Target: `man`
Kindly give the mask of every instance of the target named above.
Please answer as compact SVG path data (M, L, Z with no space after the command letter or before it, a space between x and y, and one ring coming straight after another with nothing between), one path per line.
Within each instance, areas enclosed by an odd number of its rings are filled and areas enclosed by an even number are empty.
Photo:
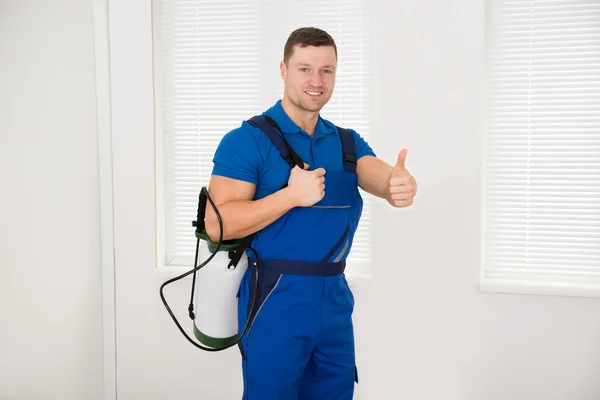
M406 150L401 151L394 166L379 160L364 139L354 130L338 131L335 125L319 116L319 112L331 97L334 90L338 48L329 34L317 28L302 28L293 32L286 42L280 70L284 85L283 98L263 114L263 119L270 119L301 160L291 168L264 129L247 121L224 136L215 154L209 192L223 219L223 240L236 239L254 235L249 254L249 267L241 283L238 295L239 330L243 329L247 319L257 270L260 278L255 307L248 330L240 342L244 385L244 400L348 400L353 397L354 381L358 382L352 321L354 299L343 274L345 263L362 210L362 199L357 187L385 200L394 207L410 207L416 192L416 182L405 167ZM216 216L210 204L206 212L206 230L215 242L220 233Z

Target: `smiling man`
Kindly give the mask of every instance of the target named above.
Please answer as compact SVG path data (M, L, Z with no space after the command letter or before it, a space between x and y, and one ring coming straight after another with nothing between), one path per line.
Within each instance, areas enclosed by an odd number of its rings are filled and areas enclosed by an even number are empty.
M250 119L224 136L215 154L209 192L222 217L224 240L251 238L248 254L250 265L239 287L238 316L240 333L248 319L249 328L240 342L244 383L244 400L351 400L354 392L354 382L358 382L352 319L354 299L344 275L345 261L361 216L363 203L358 187L385 200L394 207L410 207L416 192L416 182L405 166L406 150L400 151L394 166L377 158L368 144L356 131L339 127L321 117L320 112L334 92L337 63L337 47L332 37L325 31L315 28L301 28L291 33L285 45L280 71L284 84L283 97L261 115ZM206 229L213 241L219 238L219 223L210 204L206 211ZM257 271L260 278L257 293L253 290ZM256 294L254 312L250 313L250 303Z

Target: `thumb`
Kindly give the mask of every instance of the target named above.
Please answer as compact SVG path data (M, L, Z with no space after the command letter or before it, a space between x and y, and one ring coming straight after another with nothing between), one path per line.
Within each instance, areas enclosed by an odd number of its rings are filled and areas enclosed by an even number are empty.
M398 155L396 164L393 169L393 175L396 176L398 175L405 170L405 164L407 153L407 149L403 149Z

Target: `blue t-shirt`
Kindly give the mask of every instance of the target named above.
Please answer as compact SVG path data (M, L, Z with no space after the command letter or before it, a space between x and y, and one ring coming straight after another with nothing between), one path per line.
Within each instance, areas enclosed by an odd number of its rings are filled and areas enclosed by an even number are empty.
M222 139L214 156L213 174L256 184L255 200L265 197L279 190L289 180L290 168L265 133L244 121L241 126L227 133ZM281 105L281 101L277 101L276 104L263 113L276 121L286 140L304 162L310 165L310 170L323 167L326 171L325 179L327 192L327 172L343 172L341 140L333 123L319 117L314 134L312 137L296 125L287 115ZM269 232L262 237L259 233L251 246L259 252L259 257L289 259L290 255L298 259L298 249L294 248L291 238L299 234L297 220L283 216L268 227ZM365 156L376 156L368 144L356 131L349 129L354 136L356 161ZM337 233L338 227L332 227L331 241L338 241ZM323 230L325 224L321 220L318 225L305 229ZM324 246L329 246L329 240L320 240ZM316 241L319 235L314 235ZM350 232L351 238L354 232Z

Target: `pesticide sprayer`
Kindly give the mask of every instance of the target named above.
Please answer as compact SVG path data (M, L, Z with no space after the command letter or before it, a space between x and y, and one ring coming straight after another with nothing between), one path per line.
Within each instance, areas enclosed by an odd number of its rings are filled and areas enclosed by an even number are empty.
M248 259L246 255L246 250L256 253L249 245L253 237L223 241L223 223L220 213L204 186L200 191L196 221L192 221L192 226L196 228L195 235L197 241L193 269L179 276L173 278L163 283L160 288L160 296L168 312L183 335L195 346L206 351L221 351L236 345L247 330L250 321L246 321L243 331L238 333L237 293L242 279L248 267ZM168 305L163 293L164 287L189 275L193 274L190 302L188 308L189 316L193 322L193 329L194 335L200 344L193 340L182 327ZM216 243L212 241L206 231L204 218L208 201L213 208L217 217L219 225L219 239ZM259 275L257 268L250 308L248 315L252 315L255 306ZM206 259L199 266L198 259Z

